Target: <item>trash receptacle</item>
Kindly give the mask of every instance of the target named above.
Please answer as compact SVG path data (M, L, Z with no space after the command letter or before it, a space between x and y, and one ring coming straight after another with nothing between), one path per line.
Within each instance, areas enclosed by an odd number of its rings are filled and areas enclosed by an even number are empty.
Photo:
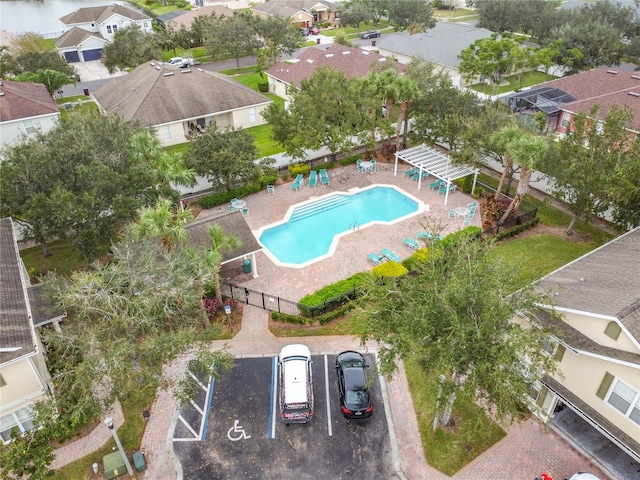
M319 38L317 38L316 41L317 44L320 44L321 43L321 39Z
M84 93L85 96L89 96L89 89L87 88L85 88L83 89Z
M139 472L146 470L146 464L143 453L139 451L134 453L132 457L136 470Z
M371 42L371 46L375 47L376 45L376 40L372 40Z
M242 263L243 267L243 272L246 273L251 273L251 261L248 259L244 259Z

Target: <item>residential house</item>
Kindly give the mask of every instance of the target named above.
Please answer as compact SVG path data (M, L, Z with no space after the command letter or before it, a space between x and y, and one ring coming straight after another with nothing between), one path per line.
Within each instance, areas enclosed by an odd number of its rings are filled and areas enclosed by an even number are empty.
M116 4L112 5L82 8L59 19L70 29L55 40L54 44L68 62L82 62L100 59L104 46L112 41L117 30L136 23L141 30L148 33L152 33L152 18L138 11Z
M266 124L260 113L271 103L270 99L224 75L195 68L182 69L161 62L153 61L141 65L125 76L113 79L93 93L94 98L103 112L110 114L116 114L128 120L139 120L143 126L155 127L159 139L164 146L187 142L194 135L210 126L221 128L232 126L239 129Z
M303 27L308 27L314 24L322 22L333 24L339 23L340 10L340 5L334 2L322 0L279 0L277 1L267 1L251 8L251 12L255 15L263 18L276 17L290 18L293 23Z
M536 320L541 324L556 329L557 345L549 348L559 362L559 373L543 378L534 395L537 406L537 413L547 420L559 406L572 410L636 461L640 463L640 226L549 274L536 283L535 290L550 294L554 304L546 307ZM552 310L563 315L561 321L554 320L547 314Z
M435 27L426 32L410 35L407 31L380 36L376 41L375 47L382 56L395 58L401 64L407 64L414 58L422 59L430 62L448 73L456 84L461 84L461 76L458 70L460 63L459 54L477 40L490 37L494 33L489 30L461 23L451 22L438 22Z
M0 299L0 437L3 443L10 442L12 431L24 432L34 428L34 415L32 408L35 402L45 399L52 390L49 383L50 376L47 370L43 354L43 348L35 327L58 321L67 315L63 312L48 309L39 286L29 287L29 278L20 257L11 218L2 218L0 222Z
M31 82L18 82L7 80L0 80L0 147L5 147L16 143L25 135L34 135L37 131L46 132L54 128L60 117L59 108L44 85Z
M222 0L224 1L216 0L189 0L190 4L197 8L201 7L212 6L223 6L233 10L250 8L252 6L267 0Z
M595 69L549 81L504 97L503 101L512 107L522 115L532 115L538 112L546 112L548 129L563 135L570 130L573 118L578 113L589 114L594 106L600 105L599 121L605 119L613 106L626 107L635 115L631 130L632 135L640 132L640 72L632 72L610 67L600 67Z
M13 45L17 37L15 34L4 29L0 29L0 47L5 47L10 52L13 47Z
M338 44L331 44L309 48L296 59L284 62L280 60L266 71L270 92L290 101L289 92L290 87L300 88L302 80L309 77L320 67L326 66L344 72L347 77L363 77L369 74L377 64L391 62L400 71L405 71L405 66L376 53L362 49L348 47Z
M194 20L200 16L210 16L214 14L218 17L229 17L233 16L234 12L232 9L220 4L221 5L203 6L187 11L181 10L177 10L161 15L156 18L157 23L161 25L171 25L177 30L183 27L188 30L190 29Z

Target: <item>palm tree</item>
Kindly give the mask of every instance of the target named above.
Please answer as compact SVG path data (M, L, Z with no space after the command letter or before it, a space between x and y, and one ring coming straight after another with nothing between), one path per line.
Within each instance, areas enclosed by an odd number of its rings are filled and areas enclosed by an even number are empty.
M512 164L511 157L508 146L526 134L519 126L507 126L491 134L491 142L495 144L497 148L503 157L503 170L496 192L496 198L501 194L506 179L512 168Z
M205 251L206 261L211 266L215 288L216 299L222 304L222 297L219 273L221 267L222 257L222 252L226 250L232 250L239 247L242 243L240 239L233 235L226 235L219 225L215 224L209 226L207 231L211 243L211 247Z
M191 209L176 208L169 199L159 199L154 206L139 208L139 219L129 227L135 239L148 238L160 238L165 249L169 250L179 243L183 243L187 240L188 234L185 225L194 219L193 212Z
M518 206L522 197L527 193L533 168L542 160L548 151L549 145L547 139L529 134L523 136L515 139L506 146L515 163L521 166L521 170L516 193L509 206L497 224L502 224L508 217Z

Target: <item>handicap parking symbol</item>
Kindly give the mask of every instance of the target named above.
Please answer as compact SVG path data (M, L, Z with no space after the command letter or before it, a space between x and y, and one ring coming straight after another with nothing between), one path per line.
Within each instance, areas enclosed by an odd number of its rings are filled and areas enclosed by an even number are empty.
M236 419L233 426L229 429L227 433L227 437L232 441L239 441L237 440L252 438L245 431L243 427L239 425L239 420Z

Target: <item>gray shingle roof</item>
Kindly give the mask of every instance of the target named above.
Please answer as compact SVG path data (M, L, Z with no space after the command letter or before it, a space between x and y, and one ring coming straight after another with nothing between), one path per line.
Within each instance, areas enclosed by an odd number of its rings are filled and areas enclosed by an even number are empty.
M78 27L73 27L73 28L64 33L54 41L55 46L58 48L76 47L88 39L94 37L102 41L106 44L107 42L99 32L90 32Z
M461 61L457 58L461 51L469 46L479 39L491 37L492 31L485 29L454 22L438 22L435 27L424 33L409 35L407 31L382 36L377 41L378 46L395 53L418 58L432 62L436 64L457 69Z
M6 80L0 80L0 92L3 94L0 98L0 122L5 122L58 113L59 109L44 85L38 83L26 82L17 82Z
M149 62L139 66L127 75L112 80L92 94L104 110L111 114L117 114L126 119L136 119L146 126L167 124L217 113L270 103L270 99L224 75L195 68L182 69L159 62Z
M178 29L182 26L188 29L191 28L193 22L197 17L204 16L209 16L215 13L216 17L229 17L233 16L233 10L222 5L214 5L212 6L205 6L188 11L177 11L182 12L177 15L171 15L176 12L173 12L163 15L157 18L157 20L165 23L173 23Z
M391 62L400 71L404 71L406 67L383 56L376 53L357 48L351 48L338 44L332 44L308 49L298 57L298 61L293 63L277 62L265 72L269 75L299 88L301 80L310 77L319 67L328 66L335 70L343 71L347 77L363 77L369 74L376 63L385 62Z
M638 342L640 339L640 226L549 274L536 283L536 289L543 292L558 292L553 297L556 306L592 314L618 318Z
M27 291L33 319L34 326L39 327L50 323L55 320L61 320L67 316L66 310L63 308L56 305L47 297L42 284L28 286Z
M329 1L307 0L279 0L277 1L267 1L259 4L251 9L272 16L290 17L300 11L311 12L313 8L319 9L323 7L328 8L335 12L340 10L339 4Z
M60 18L61 22L67 25L94 22L101 23L113 15L118 14L135 21L140 20L152 20L150 17L136 10L119 5L115 4L105 6L87 7L81 8Z
M22 280L19 254L16 243L11 218L2 218L0 222L0 346L0 365L35 351L35 342L25 287Z

